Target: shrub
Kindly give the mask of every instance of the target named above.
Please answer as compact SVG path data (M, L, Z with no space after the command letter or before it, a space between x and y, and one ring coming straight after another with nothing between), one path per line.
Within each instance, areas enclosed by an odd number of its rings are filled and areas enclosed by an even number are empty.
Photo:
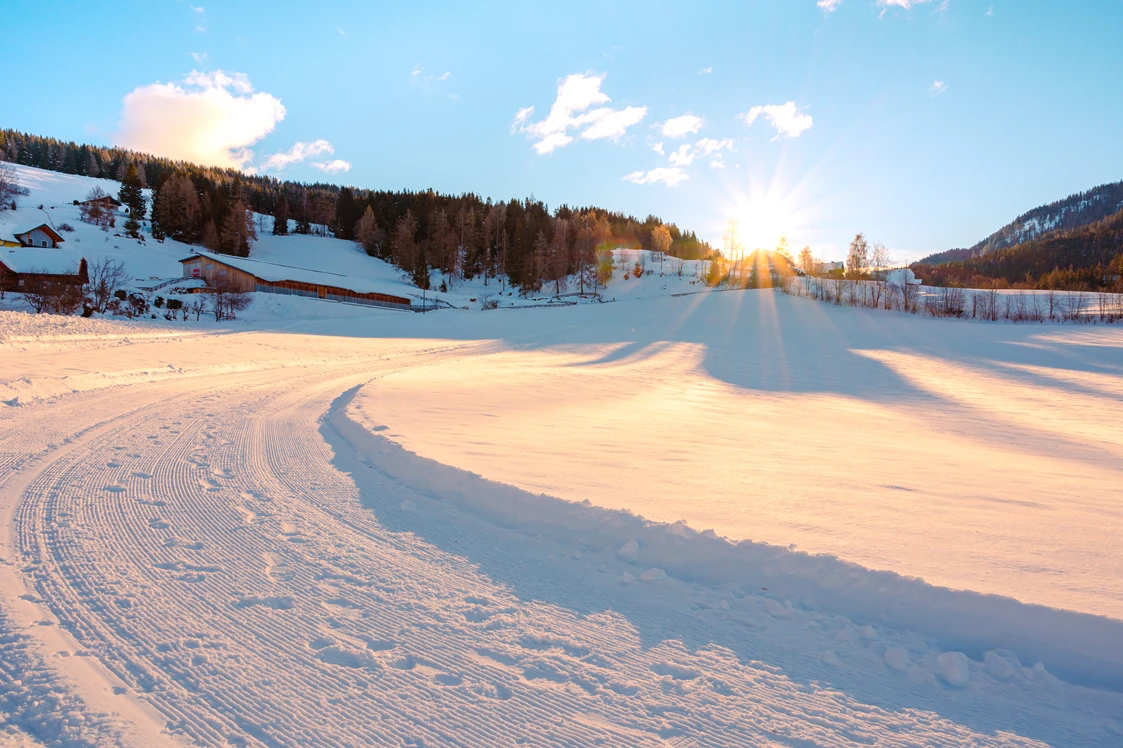
M59 231L71 233L74 232L73 226L68 223L62 222L58 227Z
M113 292L113 297L121 301L125 301L128 297L126 291L119 289Z

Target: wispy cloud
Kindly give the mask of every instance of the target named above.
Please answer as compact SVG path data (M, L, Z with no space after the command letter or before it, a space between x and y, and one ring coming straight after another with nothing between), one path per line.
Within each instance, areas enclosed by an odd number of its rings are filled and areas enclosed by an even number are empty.
M297 142L287 151L270 155L261 166L262 170L273 170L280 171L292 164L302 162L309 158L323 154L334 154L334 148L328 140L318 139L309 143Z
M647 108L630 106L623 109L615 109L605 106L595 106L609 103L611 99L600 90L605 75L573 74L559 81L556 98L547 116L539 122L529 122L535 107L526 107L519 109L512 124L512 132L523 132L533 139L536 153L545 154L572 143L575 138L569 131L575 132L585 140L608 139L617 140L647 115Z
M720 140L704 138L692 144L684 144L670 154L669 161L672 165L682 167L691 165L697 157L711 157L711 167L717 162L721 162L722 156L722 151L732 151L734 146L732 139L724 139ZM718 168L722 168L725 164L721 164Z
M930 98L934 98L946 92L948 88L947 84L943 81L937 80L928 88L928 94Z
M630 173L622 179L638 184L649 184L662 183L669 187L673 187L690 178L683 169L676 167L659 167L646 172L642 170Z
M892 7L897 7L907 11L912 9L916 6L924 4L934 0L877 0L877 5L885 9ZM946 0L942 1L940 10L946 9Z
M713 70L713 66L709 66L700 70L698 74L701 75L707 75L712 74Z
M189 5L188 7L197 14L201 14L205 13L205 7Z
M342 36L346 34L345 30L341 28L337 28L337 33Z
M327 173L333 173L346 172L350 170L352 166L350 162L340 159L336 159L329 162L312 162L311 166Z
M279 99L267 93L255 92L246 74L217 70L208 73L193 71L180 83L155 83L137 88L125 96L118 130L113 139L116 145L171 158L220 167L247 168L253 161L253 152L249 147L270 133L287 113Z
M825 12L823 13L833 13L842 4L842 0L818 0L817 6Z
M423 70L422 66L418 65L411 71L411 75L415 76L420 75L423 71Z
M208 53L205 52L201 53L196 52L192 52L191 56L197 65L205 66L208 58Z
M759 116L763 115L777 131L776 139L783 137L794 138L813 126L813 120L811 116L803 113L791 100L778 106L773 104L753 107L746 113L738 116L751 126Z
M679 138L696 133L701 129L703 122L702 118L689 114L669 119L662 124L661 131L664 136L672 138Z
M665 155L664 146L663 142L658 142L650 146L652 150L661 156Z

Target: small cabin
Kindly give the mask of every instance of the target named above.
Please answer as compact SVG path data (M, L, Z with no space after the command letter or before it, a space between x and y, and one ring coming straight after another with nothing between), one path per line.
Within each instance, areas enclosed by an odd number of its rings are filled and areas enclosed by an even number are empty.
M56 231L46 224L42 224L22 232L18 232L14 234L15 238L22 247L53 248L58 248L58 244L65 240Z
M104 196L92 199L84 200L77 203L81 206L89 206L98 205L108 210L114 210L121 207L122 203L110 195L104 195Z

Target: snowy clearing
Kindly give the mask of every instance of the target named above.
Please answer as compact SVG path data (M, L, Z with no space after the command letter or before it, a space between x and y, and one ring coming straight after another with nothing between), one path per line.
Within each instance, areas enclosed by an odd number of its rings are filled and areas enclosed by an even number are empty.
M1123 728L1119 484L1123 332L1116 329L1046 328L937 321L831 307L767 292L743 292L523 311L403 315L287 299L281 314L230 327L139 323L1 316L0 391L0 515L2 519L0 704L8 738L76 745L187 743L206 745L797 745L1117 745ZM343 316L297 321L310 309L339 309Z

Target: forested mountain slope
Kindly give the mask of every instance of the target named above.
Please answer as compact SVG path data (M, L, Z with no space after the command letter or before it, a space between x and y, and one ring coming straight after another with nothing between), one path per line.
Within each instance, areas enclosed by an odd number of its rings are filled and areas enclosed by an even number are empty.
M1081 227L1104 219L1123 209L1123 181L1098 186L1088 190L1030 210L970 248L952 249L931 255L920 260L921 264L932 265L966 260L985 255L1029 241L1045 238L1057 233Z

